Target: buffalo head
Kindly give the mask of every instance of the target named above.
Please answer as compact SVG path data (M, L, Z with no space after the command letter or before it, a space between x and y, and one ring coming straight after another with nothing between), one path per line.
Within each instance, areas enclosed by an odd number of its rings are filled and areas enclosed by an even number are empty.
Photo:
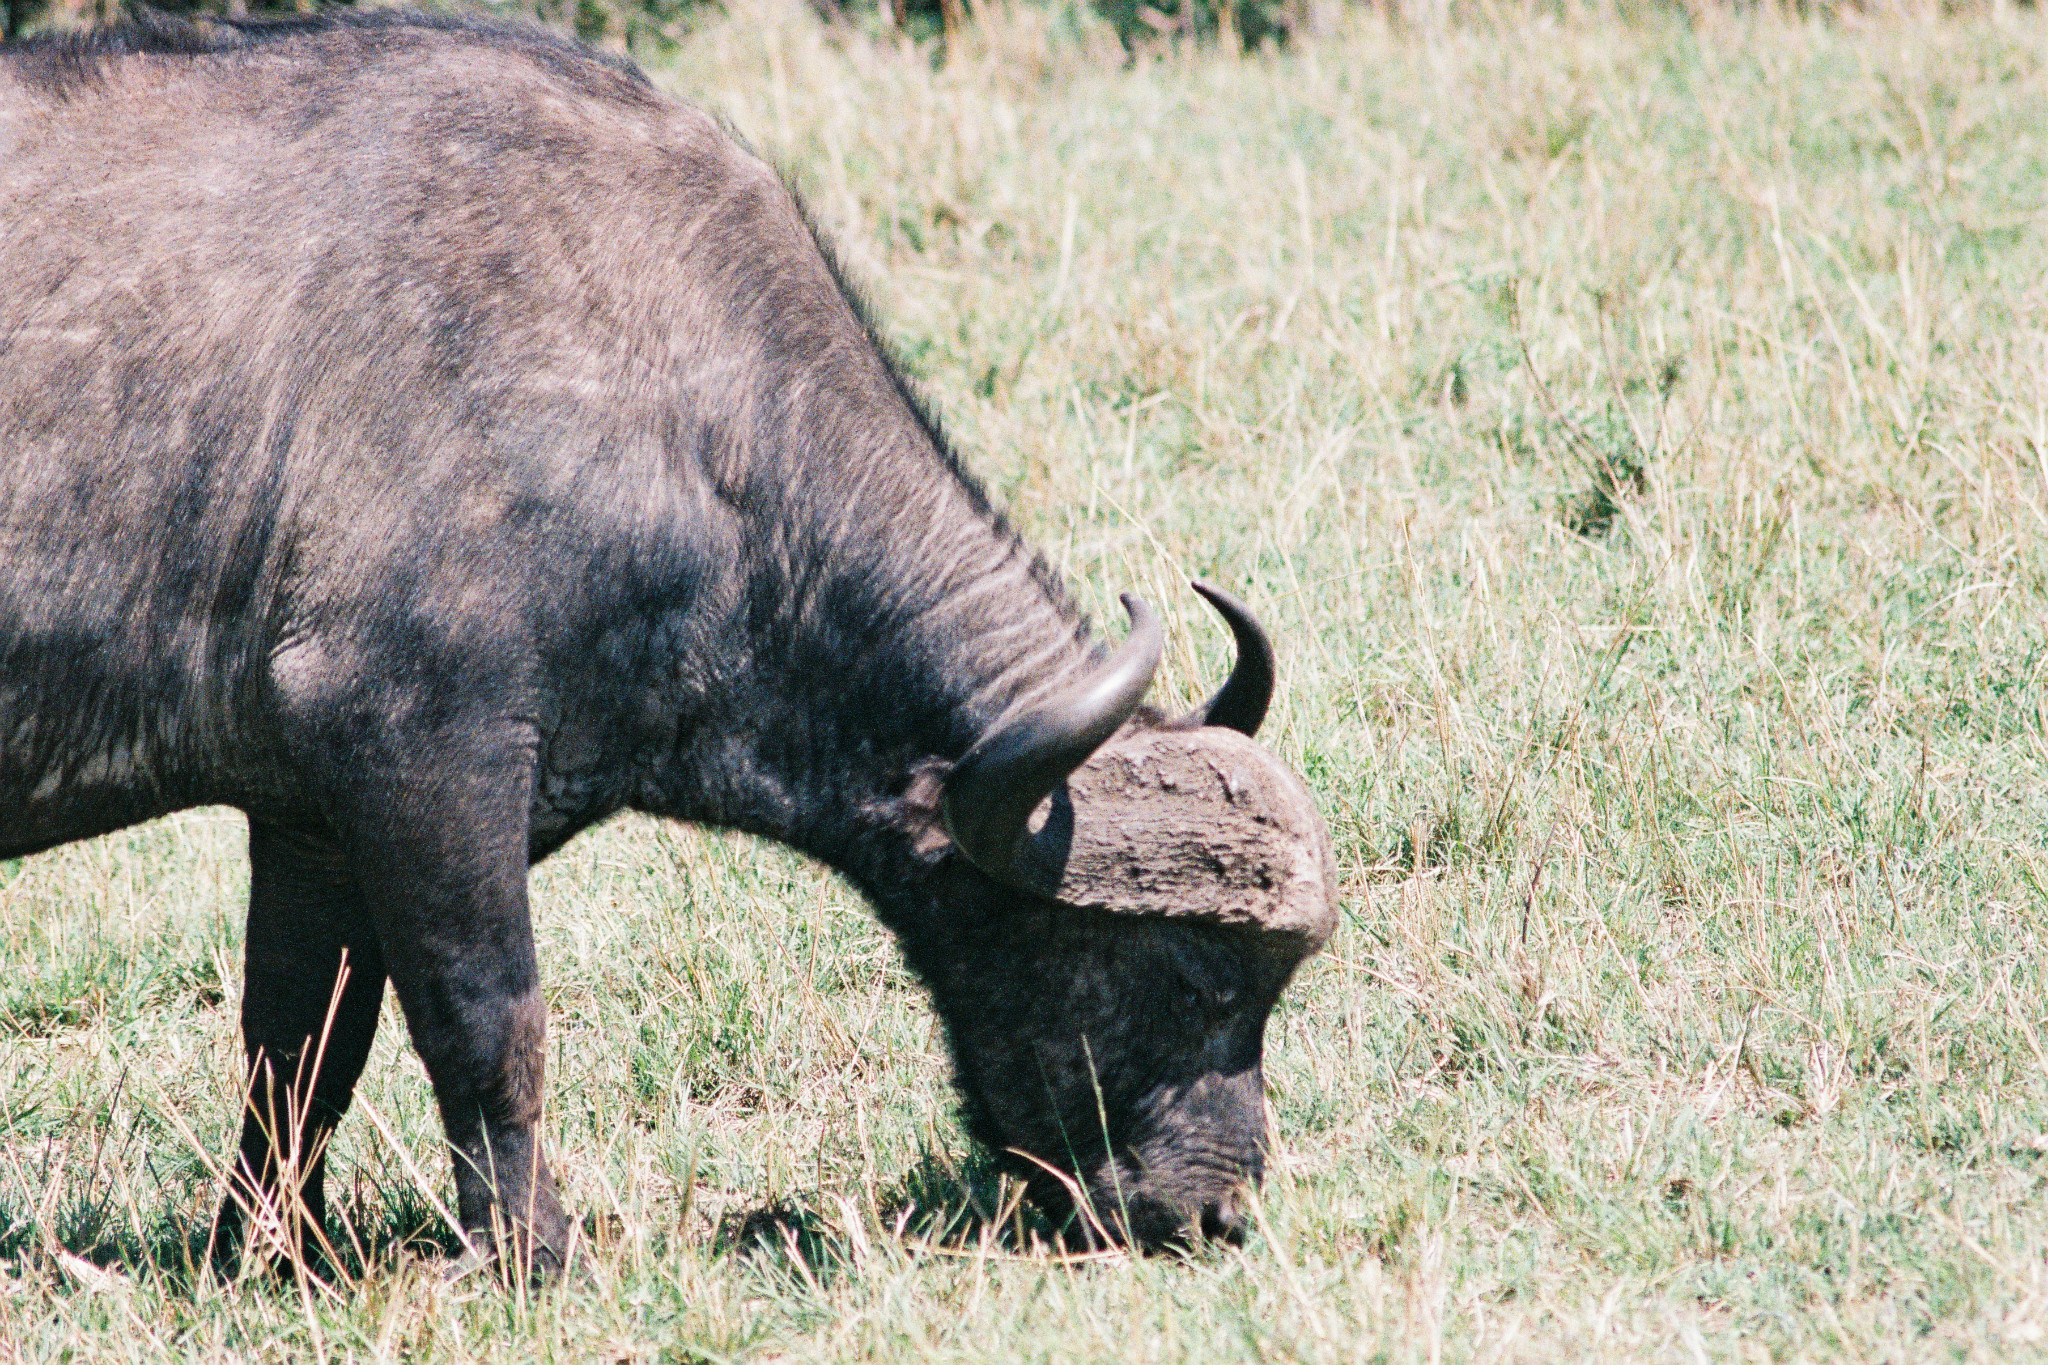
M1328 939L1334 925L1334 874L1327 831L1304 785L1252 737L1271 699L1272 650L1248 609L1216 588L1196 584L1233 626L1240 657L1230 680L1205 706L1174 722L1138 710L1161 651L1160 627L1142 601L1126 596L1132 635L1090 679L995 726L950 771L927 778L925 844L938 858L931 933L908 937L947 1026L970 1128L1024 1177L1041 1206L1075 1215L1068 1235L1157 1246L1199 1234L1234 1239L1241 1234L1245 1190L1261 1177L1267 1144L1261 1060L1265 1020L1293 971ZM916 939L943 940L943 951L919 953Z

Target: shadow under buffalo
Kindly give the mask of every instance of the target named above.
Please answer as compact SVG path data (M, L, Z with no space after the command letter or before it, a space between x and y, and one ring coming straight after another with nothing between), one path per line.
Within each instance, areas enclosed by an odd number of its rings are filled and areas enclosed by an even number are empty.
M856 1270L876 1226L910 1253L1113 1259L1123 1252L1106 1250L1079 1212L1058 1220L1024 1197L1024 1185L995 1159L979 1154L959 1164L928 1151L900 1180L875 1194L873 1222L854 1233L845 1227L849 1214L865 1218L859 1196L838 1199L820 1191L803 1191L761 1206L729 1212L720 1222L713 1244L714 1254L732 1255L822 1286ZM1165 1255L1197 1258L1220 1253L1220 1243L1173 1241L1158 1250Z
M61 1252L93 1268L152 1282L171 1294L192 1294L201 1280L235 1276L245 1248L216 1242L212 1226L219 1199L218 1183L205 1179L184 1181L185 1190L165 1189L161 1202L138 1211L120 1206L107 1184L89 1188L80 1181L45 1210L14 1199L0 1200L0 1269L15 1270L46 1263L52 1252ZM326 1282L355 1283L408 1257L452 1264L463 1249L459 1238L426 1199L408 1185L379 1183L363 1173L352 1190L341 1189L323 1228L333 1256L316 1251L310 1269Z

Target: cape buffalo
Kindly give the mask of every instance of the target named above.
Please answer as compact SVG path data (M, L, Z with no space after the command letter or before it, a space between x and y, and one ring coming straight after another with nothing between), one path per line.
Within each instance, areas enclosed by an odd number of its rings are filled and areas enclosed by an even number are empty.
M252 875L242 1011L251 1093L225 1225L296 1172L309 1215L323 1213L319 1152L362 1070L388 978L434 1086L472 1246L558 1265L569 1229L538 1140L545 1021L527 900L528 866L594 823L628 808L779 839L840 871L875 905L944 1019L968 1127L1059 1213L1067 1184L1087 1197L1079 1221L1140 1244L1236 1234L1265 1150L1261 1033L1278 993L1335 922L1328 836L1303 785L1252 739L1274 684L1270 647L1241 603L1204 586L1236 635L1240 663L1210 704L1174 721L1142 706L1162 629L1135 597L1121 646L1097 645L1051 570L993 510L893 368L788 187L714 120L657 92L633 66L524 27L386 12L261 23L163 20L0 51L0 857L18 856L203 803L246 812Z

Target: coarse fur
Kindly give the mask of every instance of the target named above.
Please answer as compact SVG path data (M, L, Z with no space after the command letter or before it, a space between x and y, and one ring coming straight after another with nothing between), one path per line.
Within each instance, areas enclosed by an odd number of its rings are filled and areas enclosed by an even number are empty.
M1155 1243L1191 1226L1231 1231L1236 1190L1263 1162L1259 1033L1285 979L1326 932L1327 885L1306 888L1316 914L1277 933L1215 915L1119 914L1108 888L1068 905L1019 895L953 856L929 801L931 782L1004 716L1087 675L1102 654L1046 564L996 514L902 380L790 190L716 121L659 95L632 66L530 29L438 16L375 12L198 26L156 16L97 37L35 40L0 58L0 614L0 859L203 803L248 813L252 882L244 1027L255 1086L229 1218L279 1182L277 1114L310 1086L310 1125L289 1137L312 1215L321 1211L318 1138L348 1107L388 974L442 1106L467 1230L551 1264L568 1229L536 1138L544 1021L526 903L526 868L593 823L630 808L781 839L844 872L898 937L946 1023L970 1128L1061 1203L1047 1164L1075 1171L1109 1232ZM1075 819L1113 819L1118 787ZM316 1073L306 1058L339 998Z

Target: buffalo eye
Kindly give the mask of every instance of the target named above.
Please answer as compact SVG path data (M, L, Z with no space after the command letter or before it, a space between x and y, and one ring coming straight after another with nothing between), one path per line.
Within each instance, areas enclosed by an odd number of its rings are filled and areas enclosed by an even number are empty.
M1229 1014L1237 1000L1238 992L1232 983L1217 981L1205 981L1190 975L1183 975L1178 978L1176 992L1178 1005L1185 1016L1192 1021L1204 1024L1214 1023Z
M1229 945L1197 934L1169 942L1162 960L1158 961L1162 1006L1171 1000L1173 1008L1192 1025L1207 1028L1222 1024L1237 1011L1249 985L1240 963L1229 950Z

